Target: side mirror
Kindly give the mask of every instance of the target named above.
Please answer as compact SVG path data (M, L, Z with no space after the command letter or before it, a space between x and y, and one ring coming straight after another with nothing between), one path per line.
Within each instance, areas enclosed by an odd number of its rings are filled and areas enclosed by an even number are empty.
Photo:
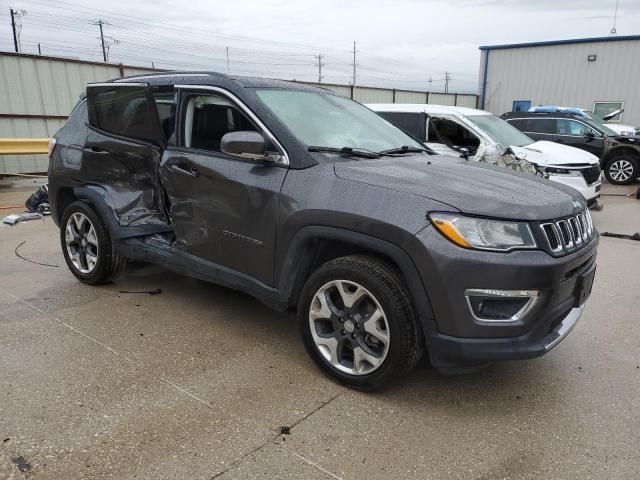
M267 159L266 154L267 143L264 137L261 133L253 131L236 131L225 134L222 138L220 144L220 150L225 154L256 160L263 160Z

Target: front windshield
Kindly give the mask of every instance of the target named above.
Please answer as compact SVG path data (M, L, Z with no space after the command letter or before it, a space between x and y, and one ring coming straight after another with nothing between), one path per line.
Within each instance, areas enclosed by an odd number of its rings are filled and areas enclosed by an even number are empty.
M601 119L597 118L592 112L586 112L587 114L591 114L591 116L581 117L581 120L588 124L605 135L608 136L614 136L619 135L603 123Z
M492 114L483 114L479 115L470 115L465 117L493 140L504 147L512 146L523 147L534 143L534 140L504 120Z
M376 152L398 148L404 146L423 149L422 145L369 109L354 101L329 93L320 92L271 89L258 89L257 95L273 113L291 132L298 140L307 146L316 146L338 148L348 147L370 150Z

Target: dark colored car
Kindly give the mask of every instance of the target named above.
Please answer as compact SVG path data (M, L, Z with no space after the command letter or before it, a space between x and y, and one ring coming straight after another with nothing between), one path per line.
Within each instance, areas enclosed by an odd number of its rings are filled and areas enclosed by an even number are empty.
M567 335L582 313L594 276L598 238L584 200L575 190L504 169L431 155L417 142L362 105L325 90L281 81L226 76L214 73L179 73L135 77L91 85L52 144L49 175L52 216L59 226L63 255L74 276L88 284L109 282L124 271L127 260L151 262L183 274L241 290L280 310L297 309L304 344L316 363L337 380L358 388L376 388L412 369L426 350L434 367L449 372L469 370L496 360L532 358L546 353Z
M546 140L564 144L585 150L599 157L602 168L608 181L614 184L628 184L634 182L640 175L640 136L619 135L601 122L591 118L562 112L508 112L501 117L535 140Z

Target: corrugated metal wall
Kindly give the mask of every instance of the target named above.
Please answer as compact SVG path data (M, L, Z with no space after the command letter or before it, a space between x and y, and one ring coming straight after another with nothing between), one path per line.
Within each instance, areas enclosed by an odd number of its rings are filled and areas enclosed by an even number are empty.
M578 107L592 110L595 102L622 101L625 109L621 123L640 126L640 89L637 82L640 77L640 40L622 40L503 49L493 49L489 51L485 108L496 114L501 114L512 110L513 101L531 101L532 105L556 105ZM481 66L480 93L482 89L482 74L487 51L483 51ZM596 61L588 61L588 55L596 55Z
M61 127L87 83L103 81L117 77L148 73L153 70L144 68L58 58L8 53L0 53L0 137L50 137ZM431 93L357 86L354 90L351 86L302 82L311 85L320 86L330 89L339 95L352 98L362 103L428 103L436 104L470 106L475 108L477 95ZM0 156L0 173L21 173L44 172L49 167L46 155Z

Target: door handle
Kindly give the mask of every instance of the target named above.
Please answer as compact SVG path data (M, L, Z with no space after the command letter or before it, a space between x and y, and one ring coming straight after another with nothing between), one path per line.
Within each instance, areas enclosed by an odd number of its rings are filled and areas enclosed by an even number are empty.
M200 173L197 168L188 166L183 164L175 164L171 165L170 169L175 172L184 175L192 177L199 177Z
M84 152L91 153L102 154L106 154L110 153L109 151L96 146L93 146L89 147L84 147L83 150Z

